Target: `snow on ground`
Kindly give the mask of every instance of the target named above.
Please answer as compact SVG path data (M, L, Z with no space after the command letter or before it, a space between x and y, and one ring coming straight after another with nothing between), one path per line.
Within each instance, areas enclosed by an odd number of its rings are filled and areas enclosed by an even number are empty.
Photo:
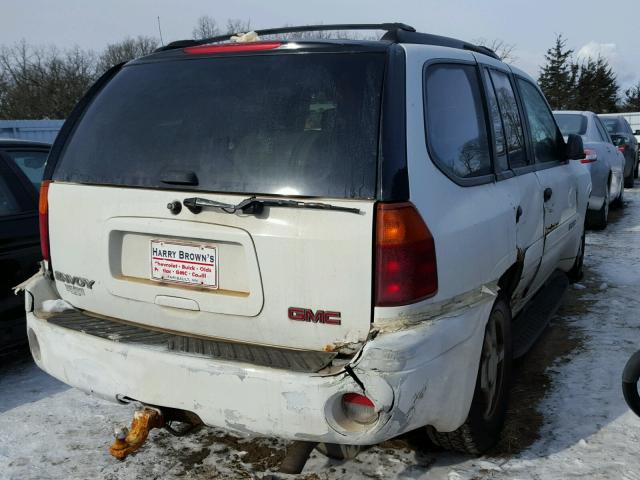
M625 212L612 212L612 222L606 232L590 232L587 237L586 279L569 289L564 304L541 340L516 367L510 417L500 445L492 454L479 459L446 453L429 447L418 432L367 450L351 462L334 462L315 452L299 478L320 479L374 478L463 480L468 479L565 479L577 477L640 480L640 421L625 407L620 388L620 376L627 359L640 345L640 189L627 190ZM220 430L204 429L188 437L176 438L163 431L153 431L145 447L122 463L108 456L112 427L129 423L133 408L115 405L70 389L37 369L26 354L0 365L0 479L114 479L157 478L168 479L261 478L277 466L286 449L286 443L273 439L237 439Z

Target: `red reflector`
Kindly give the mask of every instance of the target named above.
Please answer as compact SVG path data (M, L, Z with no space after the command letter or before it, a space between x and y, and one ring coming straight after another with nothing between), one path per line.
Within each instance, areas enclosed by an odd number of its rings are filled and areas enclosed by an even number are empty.
M282 42L248 42L244 43L233 43L213 45L208 45L188 47L184 48L183 51L188 54L200 54L223 53L228 53L250 51L261 51L275 49L282 45Z
M626 149L626 145L622 145L617 147L620 152L624 153L624 152Z
M370 407L374 407L373 402L367 397L363 395L355 393L348 393L343 395L342 399L344 403L348 403L361 405Z
M41 253L44 260L50 261L49 243L48 220L48 192L50 181L46 180L41 183L39 199L39 229L40 235Z
M592 163L596 161L597 161L597 152L594 150L585 148L584 150L585 158L579 161L582 162L580 163L587 164Z
M378 203L376 217L375 302L376 306L395 306L413 303L435 294L438 286L436 257L434 240L427 226L413 204L408 202L395 204Z

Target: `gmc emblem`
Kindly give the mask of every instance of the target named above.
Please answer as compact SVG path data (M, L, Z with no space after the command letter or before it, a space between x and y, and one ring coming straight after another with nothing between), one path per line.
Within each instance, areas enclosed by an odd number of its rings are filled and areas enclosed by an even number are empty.
M319 323L333 325L341 325L341 312L318 310L315 312L311 309L295 307L289 307L288 312L288 318L291 320L297 321Z

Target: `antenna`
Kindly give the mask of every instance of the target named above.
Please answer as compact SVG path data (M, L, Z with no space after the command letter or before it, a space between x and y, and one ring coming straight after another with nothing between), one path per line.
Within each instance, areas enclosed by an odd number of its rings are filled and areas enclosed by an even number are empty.
M161 45L164 46L164 44L162 34L160 21L160 17L158 16L157 15L157 20L158 28L160 39Z

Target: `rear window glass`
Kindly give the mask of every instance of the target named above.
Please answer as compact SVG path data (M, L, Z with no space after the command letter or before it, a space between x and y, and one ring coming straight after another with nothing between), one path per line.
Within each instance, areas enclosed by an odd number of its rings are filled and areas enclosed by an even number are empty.
M563 136L567 136L570 134L584 135L586 133L587 125L587 119L585 116L578 114L554 114L557 123Z
M62 181L143 187L174 188L174 179L197 176L197 185L183 186L189 190L347 198L373 198L375 194L381 95L385 56L380 53L324 54L291 54L182 59L127 66L109 83L88 108L67 145L53 178Z
M600 117L608 132L611 133L620 133L624 132L623 126L621 121L616 118L612 118Z

